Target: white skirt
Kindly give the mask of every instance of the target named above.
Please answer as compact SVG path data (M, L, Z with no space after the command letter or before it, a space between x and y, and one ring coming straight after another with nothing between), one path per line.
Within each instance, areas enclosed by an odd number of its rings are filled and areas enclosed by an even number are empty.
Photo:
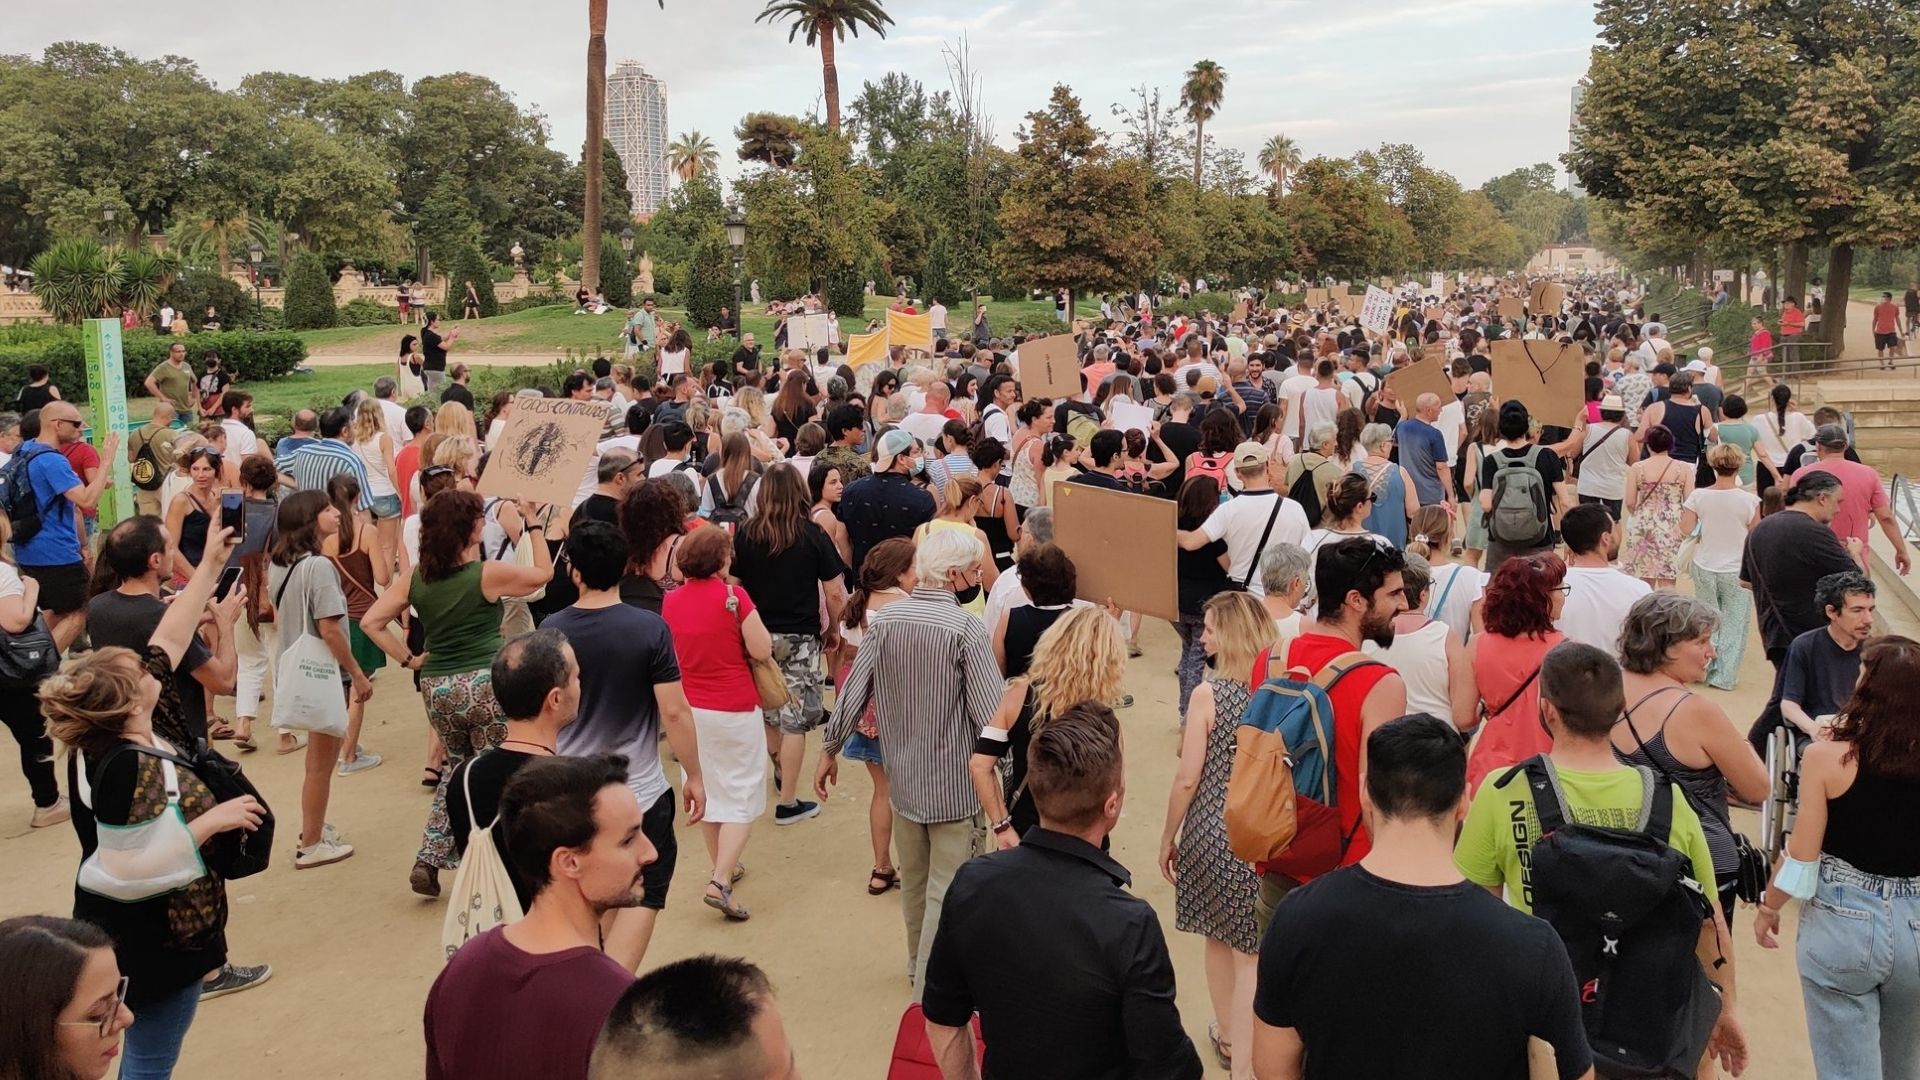
M707 800L704 820L717 823L750 823L765 813L768 795L769 758L767 752L766 729L761 710L723 711L692 707Z

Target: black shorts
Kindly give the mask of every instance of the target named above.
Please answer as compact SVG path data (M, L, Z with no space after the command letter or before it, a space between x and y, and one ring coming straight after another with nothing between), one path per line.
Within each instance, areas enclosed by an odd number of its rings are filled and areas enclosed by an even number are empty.
M640 906L658 911L664 909L677 859L677 840L674 828L676 805L676 793L670 786L643 815L642 832L653 845L657 853L655 861L643 868L644 895Z
M1581 494L1577 496L1579 503L1585 505L1600 505L1607 509L1616 523L1622 520L1623 512L1623 499L1608 499L1601 497Z
M19 565L20 573L37 581L40 588L38 602L41 609L58 614L64 614L83 609L87 601L89 577L84 563L77 562L69 564L42 566Z
M1890 333L1874 333L1874 341L1876 350L1883 349L1892 349L1898 346L1900 338L1897 332Z

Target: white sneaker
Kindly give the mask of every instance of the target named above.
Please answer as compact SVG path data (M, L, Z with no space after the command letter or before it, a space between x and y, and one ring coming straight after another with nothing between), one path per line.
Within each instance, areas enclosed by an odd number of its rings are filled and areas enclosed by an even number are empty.
M324 836L319 842L311 847L297 850L295 858L295 869L304 869L322 866L343 860L351 856L355 850L352 846Z
M362 771L370 770L379 766L383 760L382 756L361 749L351 761L343 760L338 764L337 771L338 775L344 777Z
M68 821L71 815L67 798L61 795L54 804L44 808L36 808L31 820L30 827L36 829L48 827Z

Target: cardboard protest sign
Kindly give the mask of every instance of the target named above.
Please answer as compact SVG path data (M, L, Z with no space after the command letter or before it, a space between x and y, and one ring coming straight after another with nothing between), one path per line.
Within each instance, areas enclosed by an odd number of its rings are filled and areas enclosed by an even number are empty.
M1437 296L1443 295L1445 291L1444 276L1441 272L1431 272L1428 289L1431 294Z
M1452 382L1447 372L1444 356L1438 359L1424 357L1420 360L1408 366L1397 367L1386 375L1385 381L1401 404L1402 414L1412 415L1417 398L1424 393L1433 393L1444 403L1453 400Z
M1442 319L1444 315L1444 309L1439 306L1428 306L1424 308L1423 315L1424 321L1430 322Z
M1504 296L1499 299L1496 309L1499 316L1509 322L1517 322L1525 318L1526 314L1525 301L1518 297Z
M887 332L889 345L915 349L931 354L933 350L933 334L930 314L908 315L889 309L887 313Z
M1543 424L1551 426L1568 426L1585 403L1585 352L1579 345L1537 340L1503 339L1492 342L1490 348L1494 394L1499 401L1518 400Z
M1150 406L1124 402L1115 402L1108 408L1113 430L1126 431L1138 430L1144 434L1149 432L1153 419L1153 410Z
M1496 278L1490 275L1480 278L1480 287L1490 289L1494 287L1496 282Z
M1054 513L1054 542L1072 559L1077 573L1077 597L1100 605L1111 598L1121 609L1173 620L1179 618L1175 534L1177 507L1175 501L1060 481L1050 491Z
M1230 315L1230 321L1237 323L1243 322L1248 318L1249 312L1249 306L1247 302L1243 300L1236 303Z
M1361 325L1372 333L1385 334L1392 324L1394 311L1394 301L1391 293L1377 286L1369 286L1359 309Z
M1434 342L1421 345L1421 359L1436 359L1443 364L1449 363L1449 350L1446 342Z
M885 362L890 358L886 332L878 331L870 334L850 336L847 340L848 348L845 360L849 366L858 369L865 365Z
M1316 288L1310 287L1305 290L1305 305L1311 309L1317 309L1328 303L1330 296L1330 291L1325 288Z
M1057 399L1077 397L1082 391L1076 341L1073 335L1064 334L1027 340L1018 347L1018 374L1023 398L1030 401L1039 398Z
M824 312L791 315L787 322L789 348L806 349L810 362L818 349L830 346L830 325L834 316Z
M597 442L608 419L605 402L546 398L516 397L498 446L494 448L476 490L483 495L522 499L561 506L568 505L595 456Z
M1566 296L1566 287L1554 281L1536 281L1530 289L1527 307L1533 318L1552 316L1557 317L1561 314Z

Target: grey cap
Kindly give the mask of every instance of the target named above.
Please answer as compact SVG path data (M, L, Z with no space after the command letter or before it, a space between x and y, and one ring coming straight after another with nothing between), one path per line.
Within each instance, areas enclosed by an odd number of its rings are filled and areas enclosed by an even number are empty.
M1845 428L1838 424L1825 424L1818 427L1815 434L1815 441L1818 446L1833 449L1844 449L1848 446L1850 441Z

